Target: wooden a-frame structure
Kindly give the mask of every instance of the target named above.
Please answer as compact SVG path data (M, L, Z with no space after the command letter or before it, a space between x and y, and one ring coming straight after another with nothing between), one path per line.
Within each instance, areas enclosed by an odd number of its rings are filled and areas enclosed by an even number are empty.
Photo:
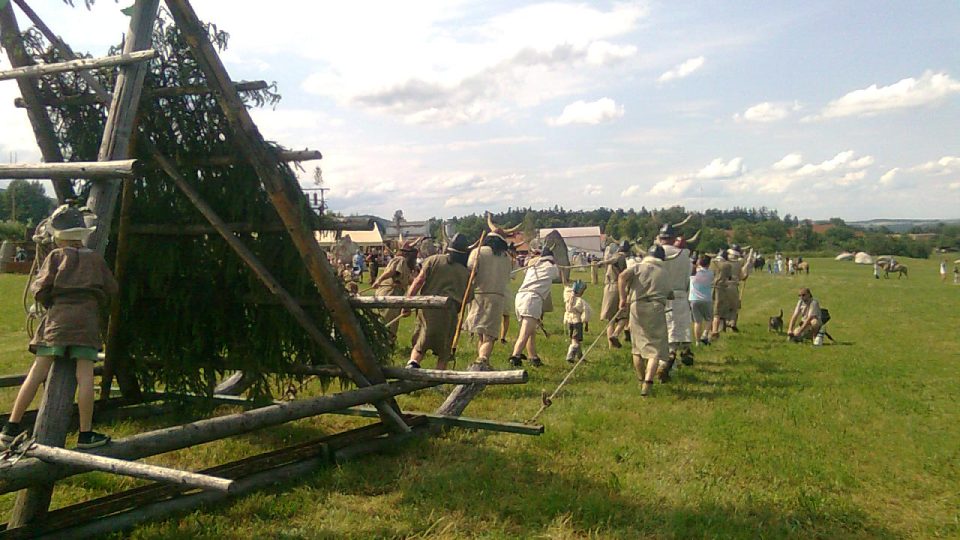
M354 414L379 416L382 427L364 432L374 439L390 434L405 436L426 423L539 434L542 427L429 415L417 417L402 413L392 397L442 383L465 384L445 403L444 413L458 415L483 384L525 383L526 372L450 373L411 372L379 366L353 308L404 305L429 308L445 307L445 299L422 299L418 301L348 299L305 219L300 187L280 173L279 162L321 157L318 152L279 152L267 145L238 94L248 83L234 84L188 0L164 0L174 22L206 78L207 88L185 88L183 92L212 93L231 127L239 153L250 162L300 256L338 332L349 348L349 357L340 352L299 303L235 234L237 225L226 223L178 171L174 160L150 146L151 158L209 222L210 229L222 237L343 375L359 388L329 396L267 406L253 411L206 420L117 440L108 446L86 454L63 451L70 420L76 384L72 362L57 360L51 369L34 428L36 445L21 452L29 459L0 470L0 493L21 489L6 532L33 531L47 514L55 480L90 469L119 471L123 464L95 462L94 457L130 460L195 445L300 418L371 403L375 409L353 410ZM71 49L49 29L24 0L10 0L0 7L0 37L13 69L0 73L0 80L16 79L22 98L17 104L26 109L45 163L0 167L1 178L50 178L60 202L73 196L71 179L89 179L93 184L86 204L99 218L99 225L87 246L104 254L119 198L121 210L117 248L116 274L123 274L125 237L134 225L124 221L124 208L131 204L132 190L124 189L124 179L137 177L138 161L131 158L138 106L145 91L146 61L157 55L150 43L161 0L135 0L122 54L98 59L77 59ZM68 71L77 73L94 93L80 98L110 104L96 162L64 162L35 78ZM66 61L54 64L35 65L25 49L13 10L14 2ZM117 333L112 321L102 375L104 396L109 396L111 380L116 377L127 403L146 400L134 377L112 358L110 333ZM233 490L217 478L180 472L128 470L128 474L207 489ZM119 74L112 92L103 87L87 70L119 65ZM317 443L311 458L356 436L345 433L338 441ZM377 442L361 439L361 450ZM386 370L400 382L387 382Z

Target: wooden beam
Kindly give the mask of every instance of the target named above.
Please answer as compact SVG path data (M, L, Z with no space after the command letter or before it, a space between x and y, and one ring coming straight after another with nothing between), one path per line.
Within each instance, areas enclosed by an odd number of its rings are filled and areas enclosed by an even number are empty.
M177 160L177 165L194 167L201 166L224 166L248 162L243 156L223 155L219 156L208 156L199 160ZM317 160L323 159L320 151L312 150L306 150L282 150L276 153L276 158L282 162L297 162Z
M64 62L34 65L0 71L0 81L5 80L24 78L32 78L61 73L121 66L147 61L156 57L158 53L154 50L146 50L136 52L98 58L73 60Z
M198 236L218 234L217 229L207 224L189 224L185 225L171 224L130 224L129 234L140 235L171 236ZM272 233L285 232L286 228L281 224L272 224L257 225L250 223L225 223L225 229L231 233Z
M352 359L370 382L376 384L385 380L372 349L347 298L343 288L308 226L310 217L304 213L302 192L296 182L292 182L278 169L276 156L266 144L239 95L233 88L231 80L192 7L187 0L165 0L171 15L204 74L208 85L213 88L221 108L235 133L235 141L243 154L249 158L279 215L286 225L293 241L322 297L331 317L350 351ZM396 424L396 417L384 415L384 422L398 430L405 431L409 429ZM399 408L392 404L395 412Z
M386 377L399 380L432 382L438 384L469 384L476 383L500 385L505 384L525 384L528 380L528 373L524 370L492 371L477 372L449 370L419 369L411 369L393 366L383 366L382 370ZM290 373L298 375L315 375L327 377L333 377L342 376L342 372L338 372L327 366L291 366Z
M203 199L193 186L182 177L171 162L154 149L152 153L160 166L235 252L251 269L260 280L281 303L327 356L335 363L359 386L367 386L371 384L358 368L343 355L323 332L317 327L312 319L248 247L227 229L225 223ZM385 423L394 424L398 430L403 430L407 426L391 407L386 404L376 404L384 411Z
M232 491L233 481L202 474L101 456L39 444L33 444L24 452L24 456L35 458L54 465L67 466L86 471L97 471L179 485L184 485L202 489L226 492Z
M39 102L40 106L51 106L68 105L72 106L102 104L111 103L112 93L104 91L102 94L98 92L52 98L42 97ZM203 95L212 93L210 88L203 86L179 86L175 87L164 87L153 89L144 89L142 97L155 99L191 95ZM267 89L270 85L265 81L260 80L256 81L237 82L234 86L238 92L246 92ZM14 106L18 108L24 108L28 105L23 98L15 98ZM61 50L65 57L75 58L75 55L68 56ZM84 75L88 72L79 72Z
M89 450L88 454L132 460L194 446L264 428L376 401L430 387L432 383L404 381L384 383L326 396L275 404L252 410L138 434L113 441L105 446ZM0 469L0 494L43 483L47 483L82 472L76 468L51 465L35 459L24 459L12 466Z
M48 163L64 161L53 125L47 112L42 106L40 94L36 81L28 79L18 79L18 85L34 135L44 161ZM13 67L24 67L34 64L24 45L12 7L9 3L0 9L0 43ZM72 183L66 179L58 179L53 181L55 193L59 203L75 197Z
M109 161L87 162L20 163L0 164L0 179L67 179L80 178L89 179L112 178L133 178L137 176L138 160L132 159Z
M367 309L382 308L432 309L453 309L455 305L455 301L449 297L443 296L353 296L348 299L351 306Z
M435 412L436 415L455 417L460 416L470 402L483 391L486 385L480 384L468 384L455 387L444 402ZM474 362L469 366L468 371L483 372L489 371L492 369L488 363L482 363Z

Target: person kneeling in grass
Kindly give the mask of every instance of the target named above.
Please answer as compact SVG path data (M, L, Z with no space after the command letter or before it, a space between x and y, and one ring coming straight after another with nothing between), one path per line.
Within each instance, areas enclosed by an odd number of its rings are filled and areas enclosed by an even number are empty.
M818 300L814 299L809 288L800 288L798 295L799 299L788 325L788 339L795 342L801 342L806 338L814 338L821 328L822 314Z
M94 448L110 442L109 436L91 430L94 396L93 370L101 344L99 315L108 305L109 298L117 293L118 285L102 256L97 252L84 247L83 242L96 227L86 225L83 213L65 204L56 210L47 222L46 227L52 234L57 247L46 258L31 288L35 300L47 310L40 322L29 348L37 357L18 393L8 420L0 433L0 442L7 446L25 430L20 423L27 406L32 402L40 385L46 378L54 361L75 360L80 429L77 448Z

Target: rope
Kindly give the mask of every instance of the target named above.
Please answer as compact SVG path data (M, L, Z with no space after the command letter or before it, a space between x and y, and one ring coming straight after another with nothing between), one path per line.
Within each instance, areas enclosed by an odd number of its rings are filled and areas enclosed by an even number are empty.
M29 435L25 430L18 435L14 439L0 455L0 468L5 468L14 466L20 460L25 456L27 452L35 446L35 440L29 437Z
M576 370L586 359L589 354L602 337L606 336L606 332L610 325L614 323L617 317L613 317L583 354L581 358L575 363L553 392L548 397L543 390L541 397L541 407L526 423L533 423L546 409L552 405L553 401L567 382L572 376Z

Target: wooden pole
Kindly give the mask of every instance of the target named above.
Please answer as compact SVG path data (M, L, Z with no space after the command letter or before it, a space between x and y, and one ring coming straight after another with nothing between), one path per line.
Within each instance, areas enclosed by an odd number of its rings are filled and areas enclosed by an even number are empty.
M44 161L48 163L64 161L53 125L47 112L43 107L36 81L28 79L18 79L18 85L34 135ZM33 59L27 54L12 7L8 4L0 9L0 43L3 47L12 66L19 67L33 65ZM59 204L75 196L71 181L65 180L53 180L54 188Z
M435 414L445 416L460 416L472 400L484 390L485 384L476 383L456 386L446 399L435 412ZM469 366L468 371L481 372L491 371L491 369L488 363L482 363L474 362Z
M39 104L43 106L68 105L93 105L110 103L113 94L105 91L101 93L95 91L95 93L51 98L41 98ZM144 97L156 99L192 95L204 95L212 92L210 88L203 86L174 86L152 89L146 89L141 93ZM238 92L248 92L269 88L269 83L262 81L237 82L234 86ZM15 98L14 106L18 108L24 108L28 105L22 98ZM71 51L68 57L69 48L60 52L67 58L75 58ZM78 74L90 74L87 72L80 72ZM53 45L59 49L58 45Z
M354 296L349 299L350 306L366 309L387 308L426 309L448 309L454 305L454 300L445 296L425 296Z
M141 463L95 455L39 444L34 444L25 451L24 456L36 458L48 463L84 470L99 471L177 485L184 485L209 490L230 492L233 481L212 476Z
M101 392L101 399L109 396L109 390L116 372L116 366L119 360L120 327L121 307L120 295L116 295L111 301L106 338L106 352L100 384ZM130 228L130 213L133 203L133 186L129 182L124 184L121 199L121 209L118 230L117 247L114 268L114 276L118 283L123 283L126 277L127 269ZM126 369L121 369L120 382L121 390L128 395L139 394L139 388L134 377Z
M143 61L126 66L120 70L98 157L98 161L125 160L130 154L129 141L136 113L144 76L148 67ZM44 403L50 405L41 407L35 431L37 443L62 447L65 441L70 409L76 386L74 361L56 360L45 387ZM98 228L88 240L88 247L104 254L108 238L115 204L119 189L118 180L95 180L88 198L88 205L99 218ZM124 54L150 48L153 28L160 0L137 0L134 6L129 29L125 37ZM49 484L40 484L18 495L9 523L15 528L43 518L48 509L53 486Z
M384 383L331 395L308 399L279 403L248 411L147 432L116 440L105 446L89 450L89 454L132 460L194 446L267 427L377 401L429 387L435 383L408 381ZM41 483L52 481L83 472L77 468L51 465L35 459L24 459L16 464L0 470L0 493L14 491Z
M234 89L231 80L188 0L166 0L170 13L203 72L235 134L235 141L256 171L276 210L286 226L340 334L350 350L351 358L371 383L379 383L385 380L369 343L338 279L307 224L312 218L304 212L303 195L297 183L290 181L278 167L276 155L267 146L240 97ZM399 431L406 432L410 429L395 422L400 416L383 416L384 423ZM391 406L395 411L399 409L394 402Z
M19 163L7 164L0 164L0 179L62 179L83 178L88 179L111 178L132 178L136 176L137 160L133 159L122 160L90 162Z
M242 156L224 155L220 156L209 156L200 160L178 161L176 165L187 166L224 166L247 162ZM322 159L322 152L314 150L280 150L277 155L278 160L284 162L297 162L317 160Z
M149 60L157 56L157 52L153 50L144 50L136 52L91 59L80 59L63 62L44 64L39 64L0 71L0 81L5 80L24 78L32 78L61 73L128 65Z
M188 224L184 225L174 224L130 224L129 233L135 235L180 236L200 236L218 233L217 229L208 224ZM281 224L268 224L236 223L225 223L226 229L232 233L271 233L286 232L285 227Z
M501 385L506 384L525 384L528 380L528 373L524 370L488 371L483 372L427 369L413 369L391 366L383 366L383 372L386 377L399 380L431 382L439 384L466 384L477 383ZM341 376L342 372L332 370L325 366L309 366L302 365L290 367L289 373L300 375L315 375L329 377Z
M338 350L324 333L316 326L311 318L245 244L227 230L225 223L176 169L171 162L157 151L152 152L161 167L200 212L205 217L240 258L246 263L262 282L275 296L327 356L343 370L353 380L360 386L368 386L370 383L363 373ZM393 408L386 404L377 404L378 408L384 411L385 423L392 423L400 431L409 431L409 429Z

